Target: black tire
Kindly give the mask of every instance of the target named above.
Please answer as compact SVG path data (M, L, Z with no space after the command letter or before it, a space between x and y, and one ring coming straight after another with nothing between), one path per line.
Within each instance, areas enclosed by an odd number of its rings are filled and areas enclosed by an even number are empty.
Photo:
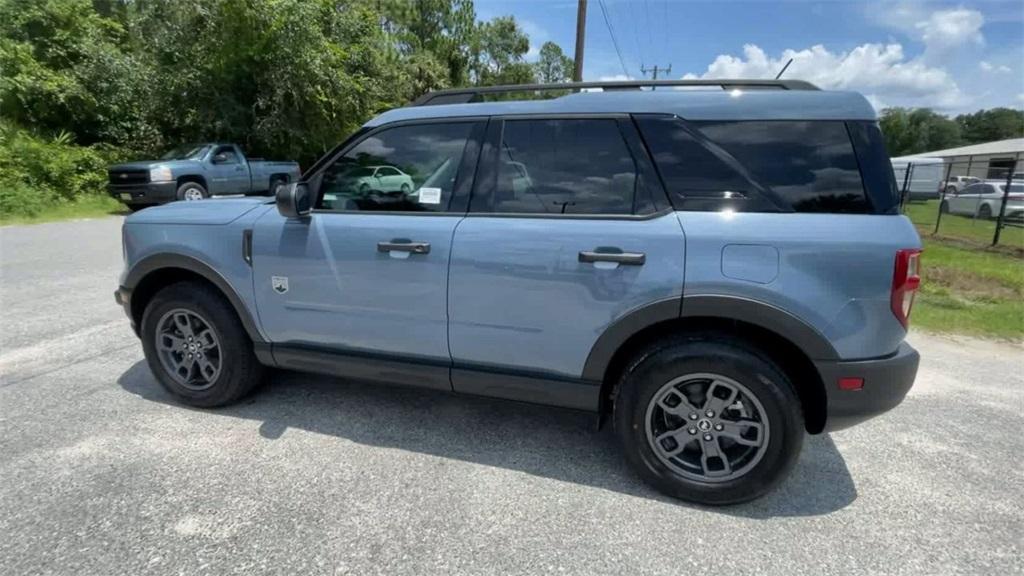
M411 192L411 188L408 183L402 183L401 188L400 186L401 193L406 195L410 193Z
M370 187L368 184L364 183L364 184L360 185L359 190L360 195L364 196L368 195L370 191Z
M942 201L940 205L940 212L944 214L948 214L949 212L949 206L947 201Z
M979 207L978 214L978 218L985 220L988 220L992 218L992 210L988 204L983 204Z
M772 490L789 474L798 459L805 433L802 411L799 399L785 373L772 360L755 348L729 335L705 333L670 338L656 343L637 355L628 366L619 383L614 408L615 426L627 460L644 481L666 495L704 505L727 505L753 500ZM767 423L763 448L758 448L760 456L749 464L750 468L736 478L700 480L685 476L671 468L655 453L648 435L648 408L662 388L685 374L710 374L723 376L743 386L763 408L761 416ZM696 435L697 447L703 452L702 439ZM722 446L716 436L715 446ZM679 430L691 425L685 423Z
M192 406L208 408L230 404L244 397L262 382L266 369L255 357L252 344L235 311L223 296L210 286L197 282L187 281L170 285L157 293L148 304L143 315L141 327L141 338L147 363L160 384L179 401ZM219 343L219 372L208 388L201 390L192 389L178 382L165 366L158 353L157 344L158 323L168 314L176 310L183 310L198 315L209 324Z
M185 200L189 195L193 195L194 192L198 192L201 196L201 199L205 199L209 198L209 194L206 188L201 184L197 182L184 182L177 189L176 196L178 200Z

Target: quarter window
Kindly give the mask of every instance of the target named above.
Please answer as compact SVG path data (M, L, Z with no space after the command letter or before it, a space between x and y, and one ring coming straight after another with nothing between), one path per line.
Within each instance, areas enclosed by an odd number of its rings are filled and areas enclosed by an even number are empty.
M379 131L367 137L324 169L319 184L321 190L318 209L346 211L445 211L451 201L462 156L474 125L471 121L455 123L435 123L401 126Z
M555 120L509 120L504 123L491 211L503 213L633 215L638 187L642 187L636 164L614 119L559 119Z
M782 210L792 209L797 212L868 213L872 209L866 197L856 155L844 122L834 121L759 121L693 122L689 130L678 118L640 118L642 129L674 204L683 210L716 210L727 208L749 211Z

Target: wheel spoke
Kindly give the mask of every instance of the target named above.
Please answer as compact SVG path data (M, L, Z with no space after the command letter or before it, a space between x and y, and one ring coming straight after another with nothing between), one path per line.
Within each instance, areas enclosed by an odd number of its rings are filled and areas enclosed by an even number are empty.
M195 364L194 358L191 358L186 355L175 367L176 372L186 383L190 381L192 377L193 368Z
M702 450L701 463L702 468L706 476L725 476L732 473L732 469L728 459L722 451L718 443L718 439L714 437L709 441L701 440L700 445Z
M688 418L690 414L696 414L700 411L691 404L687 397L680 390L672 388L658 400L658 405L666 412L684 419ZM667 402L669 398L674 396L680 400L675 406L670 406Z
M204 350L209 350L217 347L217 343L214 337L211 329L207 328L199 332L195 337L195 339L199 345Z
M719 422L723 426L723 430L718 434L729 438L738 444L757 447L763 443L763 427L761 423L748 420L732 421L723 420ZM754 434L750 433L751 429L757 432Z
M658 436L655 440L656 445L666 457L673 457L682 451L690 441L694 440L694 436L689 435L685 426L681 428L664 433ZM663 442L670 438L675 441L675 447L670 450L664 448Z
M158 343L161 349L169 351L180 352L183 348L185 340L183 338L167 333L161 333L158 339Z
M722 414L726 408L734 403L738 394L738 390L732 386L720 380L714 380L707 389L705 402L703 407L704 411L711 411L716 415ZM726 391L726 397L724 398L719 395Z
M193 336L193 331L189 315L185 313L178 313L173 316L173 323L186 338Z
M195 360L198 367L198 374L207 382L211 382L215 379L217 372L216 366L207 358L204 356L202 357L197 357Z

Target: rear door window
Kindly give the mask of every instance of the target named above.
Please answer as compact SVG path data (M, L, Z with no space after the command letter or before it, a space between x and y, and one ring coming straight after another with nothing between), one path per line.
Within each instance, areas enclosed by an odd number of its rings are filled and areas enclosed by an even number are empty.
M674 205L681 210L719 210L725 208L747 211L770 211L774 210L827 213L869 213L873 210L865 192L857 157L846 124L840 121L742 121L685 123L672 117L645 117L637 118ZM882 174L887 188L893 180L889 166Z
M632 215L645 194L637 192L643 186L637 164L619 128L618 121L610 118L560 119L508 120L504 122L496 169L497 177L487 211L501 213L569 215L576 214L611 215ZM480 211L474 202L473 211Z

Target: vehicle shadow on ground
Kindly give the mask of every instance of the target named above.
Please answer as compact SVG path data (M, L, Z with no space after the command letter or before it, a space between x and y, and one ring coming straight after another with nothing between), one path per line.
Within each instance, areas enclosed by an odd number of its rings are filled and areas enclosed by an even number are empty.
M216 410L200 410L180 405L158 385L144 361L137 362L117 380L122 388L145 399L220 416L238 417L261 422L259 434L272 441L293 428L346 439L366 445L394 448L524 472L538 476L605 489L674 504L679 503L652 490L628 469L610 425L597 432L594 414L542 406L440 393L431 391L354 382L341 379L275 370L263 390L239 404ZM855 500L857 493L846 464L829 435L807 437L800 460L788 480L770 495L748 504L708 510L718 513L756 519L822 515L841 509Z

